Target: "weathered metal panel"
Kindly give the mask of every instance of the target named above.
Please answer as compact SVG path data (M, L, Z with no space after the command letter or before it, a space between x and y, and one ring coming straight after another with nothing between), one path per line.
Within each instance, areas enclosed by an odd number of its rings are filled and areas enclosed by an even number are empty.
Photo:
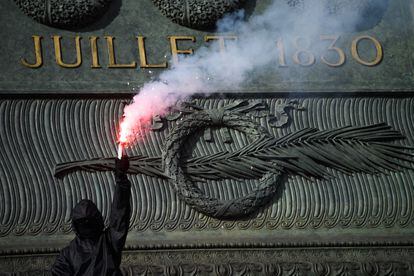
M150 0L140 1L113 1L110 12L92 25L72 31L53 28L36 23L24 15L12 1L8 0L0 4L0 21L2 28L2 49L0 61L0 90L2 94L13 93L131 93L133 87L137 89L147 81L154 79L163 69L157 68L141 69L136 35L146 36L147 59L150 64L159 64L169 60L172 54L168 36L179 35L195 36L196 42L182 41L178 43L181 49L194 48L196 53L199 45L207 45L203 37L212 33L182 27L165 18ZM313 66L302 67L292 61L296 51L308 49L296 49L294 43L294 32L285 42L287 67L280 68L278 64L273 64L264 70L258 70L236 91L226 92L244 92L339 91L343 92L412 90L413 84L413 56L410 50L413 46L413 9L411 1L397 0L387 2L387 9L372 20L379 23L354 32L334 33L328 29L321 29L321 33L309 38L319 49L315 55L316 61ZM353 57L351 49L352 43L359 37L368 35L377 40L383 46L383 59L377 66L371 67L364 66ZM52 36L62 36L63 61L69 63L76 62L75 36L81 36L82 64L77 68L62 68L56 64L54 47ZM346 62L341 67L331 67L321 61L321 57L325 56L333 64L337 58L334 51L328 49L330 41L325 41L322 47L327 49L320 54L320 35L333 35L340 36L336 46L343 50L346 56ZM104 36L114 36L116 62L127 64L136 61L136 68L108 68L108 51ZM34 63L33 35L42 36L43 65L36 69L25 67L21 61L22 57L29 63ZM376 54L373 42L366 39L358 46L362 59L368 62L373 60ZM90 36L100 37L97 41L98 52L101 68L91 68L92 62ZM254 15L264 10L270 1L250 1L247 8ZM262 55L278 55L275 42L275 52ZM277 0L283 8L287 1ZM276 41L279 37L269 38ZM310 52L316 50L311 47Z
M234 221L222 221L200 214L178 199L172 187L163 179L142 175L130 175L133 185L132 203L133 207L128 244L134 247L153 246L161 241L165 244L186 244L199 240L208 243L222 244L232 242L257 242L292 244L300 242L314 244L342 242L408 242L413 236L414 205L412 196L414 172L403 168L400 172L386 172L373 175L361 173L350 175L334 171L328 179L308 179L293 175L278 188L279 192L269 206L257 210L258 214L248 220ZM1 123L1 188L2 202L1 247L3 251L14 250L20 247L38 249L45 247L59 248L72 237L70 230L70 209L82 198L92 198L107 218L114 182L112 173L75 171L59 178L53 178L55 166L60 163L113 156L116 152L114 139L117 121L123 106L122 100L89 98L85 99L9 99L1 101L0 108L3 117ZM272 127L266 118L252 118L262 124L272 136L281 137L307 127L312 127L327 130L347 126L363 126L385 122L404 134L405 138L396 144L412 146L414 142L414 115L410 111L414 105L412 97L377 96L373 97L299 97L298 102L305 110L291 110L286 125L282 127ZM224 143L222 131L213 131L214 142L208 142L198 136L189 145L194 144L193 156L211 156L215 153L226 151L232 152L249 145L245 134L231 130L232 143ZM225 199L240 197L258 185L257 180L230 180L198 182L199 187L210 196ZM130 156L140 155L155 157L161 156L165 141L174 125L174 121L168 123L164 129L152 131L145 139L130 149ZM235 99L199 99L194 101L203 108L210 109L231 104ZM290 99L275 97L259 99L268 104L270 114L276 114L277 107ZM30 244L20 241L23 236ZM47 241L49 236L53 236L53 240ZM220 232L220 236L210 239Z
M24 5L19 8L50 26L34 22L17 7L25 0L9 0L0 2L0 16L2 43L0 50L0 274L42 275L46 273L57 252L73 238L70 223L71 208L82 198L93 199L107 220L114 183L110 162L102 164L102 158L115 157L118 125L123 109L133 93L147 81L155 80L165 68L141 68L136 36L145 36L148 62L157 65L171 58L170 35L196 36L196 42L182 41L179 47L197 49L211 32L192 29L173 23L169 18L189 27L199 27L206 18L189 20L188 15L176 15L159 1L114 0L110 6L110 10L93 24L69 30L58 29L72 15L54 16L57 1L30 1L41 6L46 2L50 4L48 17L37 17ZM158 173L164 168L165 146L171 144L173 130L191 115L183 113L164 118L154 117L154 130L128 150L130 156L154 157L150 167L154 171L128 175L132 182L132 213L126 251L123 257L124 273L131 275L175 275L198 274L205 275L270 274L320 275L343 274L356 275L413 274L414 203L412 155L395 156L399 149L378 157L376 173L345 173L327 167L330 176L325 178L302 177L294 173L283 172L288 177L278 180L276 193L269 203L248 216L237 219L214 218L198 212L178 196L173 186ZM413 5L410 1L390 0L373 25L353 32L319 34L340 36L337 45L346 54L346 61L339 67L329 66L321 60L323 53L315 54L315 65L303 67L295 63L292 58L296 50L292 41L286 40L287 68L275 64L251 73L247 81L236 91L218 91L209 97L196 96L192 101L220 122L220 109L243 100L252 106L259 104L265 110L251 109L242 114L251 124L240 131L227 127L203 128L187 140L182 149L193 157L202 157L213 162L218 153L242 151L253 144L248 134L262 132L271 137L281 138L306 128L332 130L347 126L366 126L383 123L402 135L401 139L380 140L388 145L403 146L406 153L413 153L414 139L413 48ZM244 196L259 187L260 179L224 179L195 181L191 183L209 197L228 201ZM62 36L63 61L75 62L75 35L80 37L82 63L74 68L63 68L56 63L52 36ZM376 66L366 66L356 59L350 47L361 35L371 38L360 43L359 53L366 61L376 56L374 39L382 46L383 56ZM109 59L106 36L114 36L115 52L119 63L137 62L135 68L108 68ZM23 65L22 58L31 65L35 62L33 35L42 37L43 65L36 69ZM248 1L247 8L249 15L261 13L271 1ZM97 37L100 68L94 68L90 37ZM381 169L394 161L398 164L394 170Z

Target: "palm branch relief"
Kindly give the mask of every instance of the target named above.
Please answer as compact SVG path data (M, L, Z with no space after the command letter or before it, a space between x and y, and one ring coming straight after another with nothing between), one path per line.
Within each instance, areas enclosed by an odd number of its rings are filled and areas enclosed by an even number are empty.
M312 128L304 129L281 138L272 138L262 137L247 147L231 153L224 152L208 157L198 157L188 160L183 166L189 177L196 179L203 178L216 180L225 178L232 179L257 179L263 176L266 172L281 169L286 173L300 175L304 177L313 177L320 178L329 175L327 167L349 174L359 172L371 174L386 171L397 171L403 168L414 168L408 163L414 161L414 155L407 151L414 149L389 143L395 140L405 138L397 131L393 130L384 123L362 127L345 127L333 130L322 131Z

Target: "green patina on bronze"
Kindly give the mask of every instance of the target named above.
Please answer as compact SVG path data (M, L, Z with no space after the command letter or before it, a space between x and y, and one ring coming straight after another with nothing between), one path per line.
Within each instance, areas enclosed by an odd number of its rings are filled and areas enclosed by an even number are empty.
M414 36L413 7L409 0L389 0L385 11L375 11L357 26L359 31L334 34L327 30L319 35L340 36L336 45L345 51L346 61L340 68L329 67L317 56L315 65L302 67L292 61L292 41L286 41L286 69L274 64L251 73L241 88L225 96L194 97L191 103L171 108L170 113L154 116L151 130L143 140L127 149L131 159L132 203L134 207L123 265L128 274L149 273L171 275L190 273L207 275L272 274L328 275L348 272L352 275L383 274L409 275L413 273L414 248L413 159L414 131L413 62ZM106 217L113 187L112 168L119 119L131 93L166 69L121 69L109 68L105 36L114 36L117 63L140 63L136 35L145 36L148 64L159 64L171 58L169 35L196 36L196 42L179 41L179 49L198 48L204 44L204 35L213 35L213 31L203 31L185 15L154 5L162 1L113 0L106 14L98 14L81 29L76 29L77 17L71 13L64 20L66 30L40 24L29 17L57 26L29 12L25 3L59 3L59 1L0 1L1 44L0 55L0 272L29 272L40 275L48 269L56 253L72 239L70 210L81 198L89 198L95 201ZM368 37L379 40L384 54L377 66L364 66L352 57L351 46L357 37ZM63 61L71 64L75 59L74 36L81 36L83 63L77 68L61 68L55 62L52 36L62 36ZM22 66L21 59L34 63L33 35L43 36L43 65L37 70ZM265 10L271 0L251 1L240 1L250 17ZM100 69L92 69L89 36L98 37ZM364 40L359 43L359 54L366 60L372 60L375 54L372 41ZM276 0L300 8L306 0ZM302 94L277 93L300 91L334 92ZM333 51L325 57L331 62L338 61ZM374 0L348 2L370 5ZM344 1L322 0L333 6ZM211 19L201 22L211 26ZM194 2L181 0L178 4ZM329 48L329 38L324 45Z
M15 4L10 1L6 1L0 4L0 22L3 27L0 66L0 92L5 93L9 92L28 93L34 92L51 93L67 92L80 93L132 93L132 87L138 88L148 81L154 79L163 69L140 69L136 35L146 36L146 46L148 63L153 64L161 63L170 59L171 51L168 37L172 35L196 36L196 42L182 41L178 43L181 49L194 48L196 52L199 45L205 45L204 36L213 33L187 28L174 23L160 12L151 0L137 1L112 1L109 11L96 22L82 29L67 31L53 28L37 23L23 14ZM323 63L317 54L314 66L302 67L292 62L292 56L294 49L292 42L286 41L288 68L279 68L277 64L252 72L249 78L242 86L242 92L342 91L381 91L410 90L414 83L413 70L413 58L410 50L414 45L412 9L408 0L389 1L385 13L379 13L366 23L357 25L360 31L351 33L331 34L328 29L319 35L340 35L337 46L344 50L346 61L343 66L336 68L330 67ZM383 59L377 66L369 67L359 64L351 55L351 44L358 36L371 36L380 42L384 51ZM67 62L73 62L75 58L74 35L82 36L81 42L83 61L79 68L69 69L60 67L55 63L52 35L62 35L63 58ZM138 62L138 69L107 69L108 61L105 35L115 36L115 51L119 63ZM32 35L42 36L43 54L44 65L36 70L22 66L21 58L34 62ZM101 69L91 69L91 58L89 40L89 36L97 36ZM364 40L359 45L359 54L366 60L372 60L375 55L375 48L371 42ZM269 1L248 1L244 6L250 16L259 13L265 9ZM333 62L337 59L334 52L327 52L327 59ZM320 37L310 38L314 42L320 41ZM330 41L325 41L325 47L329 46Z

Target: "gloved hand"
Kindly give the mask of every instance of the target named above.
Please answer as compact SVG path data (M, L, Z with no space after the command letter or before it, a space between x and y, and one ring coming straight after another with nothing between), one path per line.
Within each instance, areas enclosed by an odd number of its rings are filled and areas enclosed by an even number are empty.
M118 175L125 175L129 168L129 159L127 155L123 155L121 159L116 158L115 161L115 174Z

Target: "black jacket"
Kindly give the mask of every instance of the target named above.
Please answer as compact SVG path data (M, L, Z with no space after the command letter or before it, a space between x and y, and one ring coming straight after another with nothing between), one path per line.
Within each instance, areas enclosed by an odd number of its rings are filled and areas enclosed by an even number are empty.
M52 275L57 275L61 276L70 275L95 275L99 276L108 275L121 275L120 267L122 251L127 237L130 215L131 211L130 202L131 191L130 190L131 185L125 174L116 175L116 186L112 204L109 225L107 229L103 230L103 221L102 216L94 204L90 201L84 200L77 204L72 213L72 221L84 217L86 218L91 216L100 217L102 224L102 229L92 238L83 238L74 226L77 237L71 241L69 245L63 249L60 253L51 269Z

